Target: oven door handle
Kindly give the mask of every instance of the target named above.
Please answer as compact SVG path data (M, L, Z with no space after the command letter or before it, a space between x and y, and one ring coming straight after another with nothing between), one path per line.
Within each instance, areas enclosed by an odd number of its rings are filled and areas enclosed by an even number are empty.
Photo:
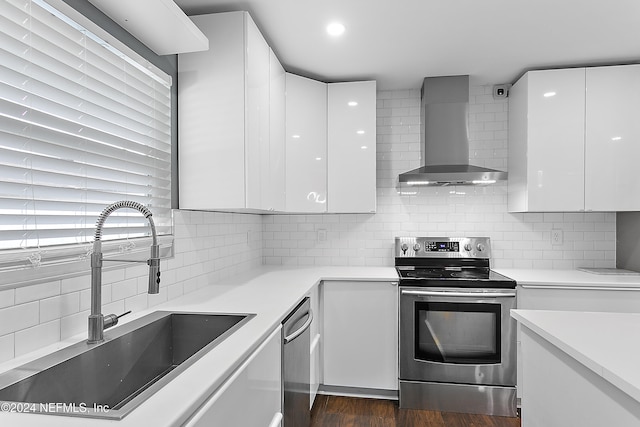
M450 297L461 297L484 298L490 298L513 297L517 296L515 290L492 292L472 292L450 291L417 290L401 290L401 295L429 296Z

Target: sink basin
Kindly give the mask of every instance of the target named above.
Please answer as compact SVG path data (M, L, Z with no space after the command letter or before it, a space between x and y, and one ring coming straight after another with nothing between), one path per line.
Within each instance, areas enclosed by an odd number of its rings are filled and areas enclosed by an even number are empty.
M216 314L156 311L146 316L105 332L105 342L91 345L81 342L36 360L0 375L0 401L34 403L29 406L31 412L115 419L120 419L203 355L222 341L254 316L246 314Z

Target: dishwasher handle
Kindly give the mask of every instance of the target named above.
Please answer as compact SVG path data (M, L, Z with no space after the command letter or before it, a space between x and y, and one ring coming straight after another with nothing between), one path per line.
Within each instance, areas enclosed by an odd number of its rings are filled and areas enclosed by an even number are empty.
M284 337L284 344L286 344L294 340L295 339L307 330L310 326L313 320L313 312L310 308L308 312L308 318L306 322L297 330L289 335Z

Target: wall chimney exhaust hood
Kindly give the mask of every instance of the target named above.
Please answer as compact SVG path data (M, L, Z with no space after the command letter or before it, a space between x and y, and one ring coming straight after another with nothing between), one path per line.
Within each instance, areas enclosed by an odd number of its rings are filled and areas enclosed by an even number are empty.
M424 79L422 90L421 109L421 158L425 161L424 166L398 175L400 184L413 186L426 185L474 185L491 184L507 178L507 172L475 166L469 164L468 112L469 94L469 76L459 76L433 77Z

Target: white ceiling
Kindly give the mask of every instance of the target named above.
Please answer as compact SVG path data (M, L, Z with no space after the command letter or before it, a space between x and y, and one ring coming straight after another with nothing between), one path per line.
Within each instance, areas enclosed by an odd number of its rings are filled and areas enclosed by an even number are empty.
M640 0L236 0L174 0L188 15L235 10L248 10L287 71L326 81L376 79L380 90L420 88L423 77L469 74L474 84L513 83L525 70L582 65L596 65L640 62ZM330 20L340 20L347 28L341 39L330 38L324 30Z

